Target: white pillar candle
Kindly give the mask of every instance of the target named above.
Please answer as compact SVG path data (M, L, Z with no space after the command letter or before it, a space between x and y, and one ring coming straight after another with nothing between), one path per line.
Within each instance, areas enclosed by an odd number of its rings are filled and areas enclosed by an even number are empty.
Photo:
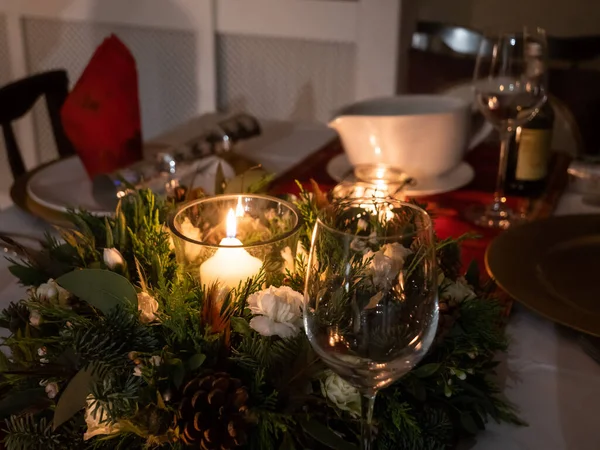
M226 223L226 233L227 237L223 238L220 243L221 248L217 249L214 255L205 261L200 267L200 280L203 285L210 286L218 282L222 288L232 289L237 287L240 283L244 283L247 279L255 276L259 273L262 267L262 261L259 259L250 255L245 249L237 246L241 246L242 242L236 238L236 216L233 209L230 209L227 216ZM224 246L233 248L223 248Z

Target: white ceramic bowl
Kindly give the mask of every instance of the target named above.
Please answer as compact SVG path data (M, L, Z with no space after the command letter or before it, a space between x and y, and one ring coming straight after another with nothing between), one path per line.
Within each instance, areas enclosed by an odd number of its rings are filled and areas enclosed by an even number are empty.
M412 177L437 177L455 168L462 160L466 150L471 120L471 105L461 99L449 96L433 95L405 95L401 96L368 100L349 105L341 109L329 125L338 132L352 166L369 165L384 165L402 170Z

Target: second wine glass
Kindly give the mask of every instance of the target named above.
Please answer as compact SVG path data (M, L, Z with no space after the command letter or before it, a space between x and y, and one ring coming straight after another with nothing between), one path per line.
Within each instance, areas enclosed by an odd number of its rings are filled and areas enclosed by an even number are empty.
M308 265L305 289L304 324L309 341L317 353L334 372L357 388L362 393L362 449L371 449L371 422L376 393L392 383L412 369L427 352L435 335L438 319L436 258L432 222L427 213L414 205L390 199L364 198L343 201L333 204L321 214L314 229Z
M539 28L531 29L525 28L522 33L506 34L483 41L478 55L474 75L474 86L477 105L481 112L499 132L501 140L499 166L493 203L482 208L472 208L467 217L480 226L495 228L507 228L518 220L507 205L504 190L509 146L512 134L520 126L532 119L547 99L546 80L544 66L547 50L545 31Z

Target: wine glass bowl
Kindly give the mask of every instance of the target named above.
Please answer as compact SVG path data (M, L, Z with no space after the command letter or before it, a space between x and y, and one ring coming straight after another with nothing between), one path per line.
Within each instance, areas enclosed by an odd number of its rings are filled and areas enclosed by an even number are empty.
M473 82L477 107L484 117L498 130L501 140L499 166L493 203L482 208L472 208L467 213L467 217L480 226L495 228L507 228L519 220L506 205L506 198L504 194L508 156L508 149L512 134L517 128L531 120L538 112L547 100L545 68L545 59L547 52L546 38L544 30L537 28L532 30L525 28L523 33L507 34L488 39L482 45L477 58Z
M314 228L305 287L304 325L309 341L317 353L332 370L359 390L365 398L366 406L363 410L363 418L368 425L370 420L368 416L377 391L388 386L412 369L428 351L435 335L438 318L437 289L437 273L432 221L427 213L416 206L396 200L377 198L359 198L334 203L320 215ZM363 444L367 449L371 438L363 437Z

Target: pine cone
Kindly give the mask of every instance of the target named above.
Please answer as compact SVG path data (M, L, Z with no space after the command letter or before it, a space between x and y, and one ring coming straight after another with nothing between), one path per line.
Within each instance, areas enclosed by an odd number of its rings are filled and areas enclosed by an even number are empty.
M446 337L453 327L460 315L459 302L452 298L449 299L441 298L439 300L439 309L438 326L436 334L435 343L438 344Z
M247 403L249 396L246 388L241 386L241 380L232 377L226 373L220 372L212 374L207 374L192 380L185 387L179 409L180 425L180 436L184 443L191 448L197 448L205 450L214 449L225 450L232 449L246 444L246 434L248 425L247 416Z

